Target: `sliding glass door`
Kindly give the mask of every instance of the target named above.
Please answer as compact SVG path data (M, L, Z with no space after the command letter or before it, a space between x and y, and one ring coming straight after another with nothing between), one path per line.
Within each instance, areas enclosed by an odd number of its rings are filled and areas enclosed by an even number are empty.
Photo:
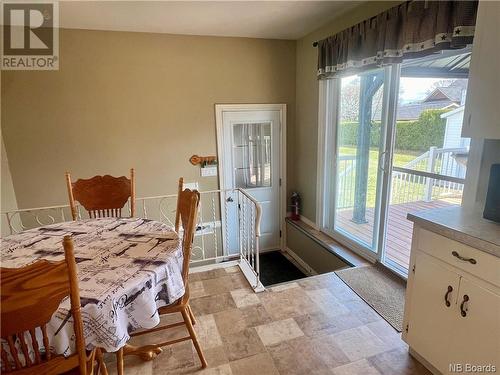
M334 145L335 154L332 159L331 169L326 172L332 186L328 208L325 213L327 217L325 230L371 258L377 257L378 250L380 217L384 176L383 157L386 153L386 146L387 123L386 119L387 95L386 84L388 69L379 69L338 79L336 91L332 96L337 101L336 106Z
M471 53L467 50L448 52L408 62L397 67L400 71L394 125L394 138L392 142L392 157L390 183L390 194L387 200L386 223L383 239L381 261L396 272L407 274L409 265L413 227L413 223L407 219L407 213L453 206L461 204L468 158L470 139L461 136L468 79L468 69Z
M324 184L319 195L322 206L318 208L322 230L367 258L376 259L401 275L406 275L408 270L413 224L407 220L408 213L460 204L464 186L470 140L461 136L470 52L470 50L451 51L401 64L334 79L320 86L320 105L325 108L325 139L319 159L324 168L319 172Z

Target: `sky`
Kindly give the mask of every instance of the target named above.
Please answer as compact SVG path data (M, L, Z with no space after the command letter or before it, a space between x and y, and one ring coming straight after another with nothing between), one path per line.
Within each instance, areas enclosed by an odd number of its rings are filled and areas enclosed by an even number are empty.
M441 78L416 78L402 77L400 80L399 103L408 103L422 100L430 92L432 88L435 83L444 80ZM342 78L342 86L350 84L354 80L360 77L356 75Z
M426 97L431 89L433 84L442 80L443 79L429 78L414 78L402 77L400 80L400 86L399 99L401 103L405 103L419 101Z

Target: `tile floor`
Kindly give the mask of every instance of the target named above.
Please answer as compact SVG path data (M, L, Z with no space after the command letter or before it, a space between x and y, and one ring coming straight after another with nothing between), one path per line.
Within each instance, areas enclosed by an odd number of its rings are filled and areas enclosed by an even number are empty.
M236 266L190 275L192 309L197 319L195 328L209 365L204 371L200 371L198 358L190 341L182 342L166 348L153 362L143 362L133 357L125 357L125 373L129 375L144 374L233 374L237 375L298 374L315 375L382 374L401 375L430 373L408 354L406 345L395 330L350 289L333 273L326 274L274 286L259 294L254 293ZM166 332L133 338L132 344L140 344L184 336L185 328L179 327ZM110 374L117 374L113 354L106 354ZM180 318L171 315L164 321L173 322Z

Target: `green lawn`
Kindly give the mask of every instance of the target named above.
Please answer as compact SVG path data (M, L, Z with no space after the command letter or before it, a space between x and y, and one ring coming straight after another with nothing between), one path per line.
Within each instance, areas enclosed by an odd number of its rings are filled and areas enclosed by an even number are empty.
M377 149L371 148L369 156L368 187L367 192L367 207L374 207L375 204L377 176L379 152ZM345 186L340 186L339 199L340 206L352 206L354 195L354 177L351 173L351 177L345 180ZM394 164L396 166L403 166L417 157L415 154L396 151L393 158ZM356 147L340 147L340 155L356 155ZM418 183L411 187L417 189L421 192L423 191L424 185ZM392 193L396 201L398 201L398 194L406 194L401 191L393 191ZM340 161L339 167L340 173L344 169ZM350 166L349 161L343 165Z
M401 167L417 157L419 154L412 153L401 151L396 151L394 155L394 165ZM356 155L356 147L340 147L340 155ZM377 149L371 148L370 151L370 161L374 160L378 162L378 156L379 152Z

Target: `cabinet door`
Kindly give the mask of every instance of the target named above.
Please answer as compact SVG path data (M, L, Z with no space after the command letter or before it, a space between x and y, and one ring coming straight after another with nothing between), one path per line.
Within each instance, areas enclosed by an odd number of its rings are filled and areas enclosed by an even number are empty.
M498 71L500 64L500 31L499 27L500 11L500 1L483 1L479 3L470 67L468 87L462 131L462 137L483 138L500 139L500 107L498 103L500 95L500 75Z
M498 371L500 365L499 361L500 353L500 296L462 277L458 293L457 304L454 309L454 314L453 323L454 327L453 334L453 339L450 346L450 359L452 363L480 365L494 365ZM468 301L464 303L463 307L466 311L466 315L462 316L460 307L464 299L464 295L468 297ZM481 371L474 371L481 373Z
M452 331L452 315L455 311L460 275L447 269L442 261L418 251L416 255L415 266L415 273L413 282L408 332L407 336L409 345L432 365L442 372L446 372L448 367L450 335ZM448 306L445 301L445 296L450 286L452 290L447 294Z

